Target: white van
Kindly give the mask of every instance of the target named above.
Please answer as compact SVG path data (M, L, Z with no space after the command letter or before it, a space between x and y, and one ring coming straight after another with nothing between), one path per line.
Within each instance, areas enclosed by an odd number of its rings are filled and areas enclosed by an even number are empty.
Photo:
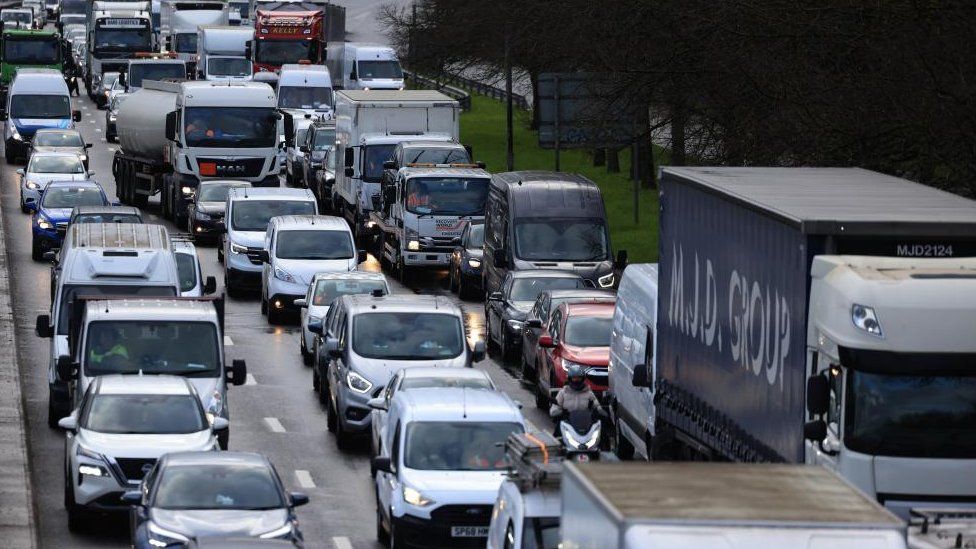
M404 80L401 65L393 48L386 45L367 43L343 42L328 42L327 47L326 65L335 80L336 88L350 90L404 90Z
M38 129L49 128L65 129L74 127L74 122L81 120L81 111L72 111L68 87L61 72L54 69L40 68L20 68L17 72L10 86L0 119L8 121L4 126L5 156L8 164L12 164L18 159L26 159L31 139Z
M636 454L647 459L649 452L647 445L654 433L654 415L653 393L656 321L658 282L658 264L632 264L627 266L623 272L618 291L614 317L610 350L609 406L615 428L610 438L617 454L622 459L632 458Z
M290 112L293 116L300 117L307 114L316 117L332 118L334 104L334 98L332 81L329 70L324 66L307 64L286 64L281 66L277 90L278 108Z

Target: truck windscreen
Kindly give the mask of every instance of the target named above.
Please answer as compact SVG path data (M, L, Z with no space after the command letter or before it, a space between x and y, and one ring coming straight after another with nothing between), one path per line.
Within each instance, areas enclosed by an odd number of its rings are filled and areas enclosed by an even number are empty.
M408 211L421 215L446 215L459 216L484 215L485 205L488 192L488 178L432 177L416 177L408 180L406 188L406 206Z
M32 22L32 18L31 14L25 11L18 11L4 10L0 15L0 21L4 22L21 23L25 28L29 28Z
M609 250L606 225L603 219L575 218L536 218L517 220L515 227L516 258L532 261L604 261L609 259Z
M181 53L197 53L197 43L198 35L195 33L181 33L175 35L173 41L173 51Z
M368 61L358 61L358 79L403 79L403 74L399 62L392 60L372 60Z
M244 58L228 57L210 58L207 63L207 74L214 76L245 77L252 74L252 67L251 62Z
M5 63L43 65L52 65L61 62L61 50L57 41L52 37L47 37L43 39L14 39L8 37L3 43L3 59Z
M218 377L220 373L220 345L215 324L206 322L174 321L127 320L123 321L96 321L89 324L85 342L84 365L86 376L134 373L176 375L190 377Z
M135 28L97 28L94 33L94 48L96 52L107 51L149 51L151 47L152 31L148 28Z
M332 88L326 87L286 86L279 86L278 91L278 104L279 108L301 109L331 109L333 98Z
M254 61L257 63L278 66L288 63L294 63L303 60L314 61L316 56L317 43L311 40L297 39L295 40L257 40L255 46Z
M14 119L48 119L69 118L71 114L69 95L37 95L15 94L10 98L10 117Z
M67 14L85 14L86 8L86 0L60 0L60 12L62 15Z
M172 286L146 286L124 285L65 285L61 292L61 296L58 309L57 320L57 334L67 336L71 304L76 297L91 296L128 296L151 297L172 297L176 295L176 289Z
M259 107L192 107L185 109L184 120L185 143L190 147L211 147L244 148L274 147L278 141L277 117L274 109Z
M182 79L186 78L186 69L184 64L180 63L161 63L157 64L130 64L127 84L128 86L138 88L142 86L144 80L160 80L168 78L173 78Z

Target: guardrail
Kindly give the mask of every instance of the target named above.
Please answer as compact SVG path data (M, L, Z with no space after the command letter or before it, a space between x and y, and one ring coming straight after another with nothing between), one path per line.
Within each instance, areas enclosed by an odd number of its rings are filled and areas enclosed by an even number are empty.
M458 100L463 110L470 110L471 106L470 96L464 88L500 101L506 100L507 95L506 91L494 86L458 75L443 73L434 78L420 75L411 71L404 71L405 78L421 85L437 89ZM530 110L528 99L523 96L512 93L513 105L523 110Z
M471 98L469 93L462 89L447 84L437 79L427 77L411 71L404 70L404 79L415 84L421 86L438 90L458 101L462 110L466 111L471 109Z

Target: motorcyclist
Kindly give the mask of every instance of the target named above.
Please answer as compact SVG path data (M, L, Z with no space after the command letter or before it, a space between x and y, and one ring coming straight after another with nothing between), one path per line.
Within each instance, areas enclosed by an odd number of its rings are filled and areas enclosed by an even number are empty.
M596 409L600 404L594 392L586 385L584 369L578 365L571 365L567 371L567 382L558 392L550 409L550 417L557 418L574 411Z

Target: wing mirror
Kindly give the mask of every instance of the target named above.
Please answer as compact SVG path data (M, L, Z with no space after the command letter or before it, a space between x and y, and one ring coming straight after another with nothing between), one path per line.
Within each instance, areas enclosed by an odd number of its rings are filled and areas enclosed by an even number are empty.
M80 122L82 119L82 114L80 110L73 110L72 113L72 120L76 122Z
M344 171L344 175L347 177L353 177L355 172L353 167L345 167Z
M25 175L25 169L21 168L15 171L15 173L21 176Z
M234 359L231 366L226 373L227 378L232 384L237 386L244 385L246 381L247 375L246 361L241 359Z
M360 249L357 253L357 259L358 263L362 263L366 261L367 261L368 257L367 251L362 249Z
M308 328L311 333L315 334L322 335L323 331L323 326L321 320L313 320L308 323Z
M340 356L341 354L339 347L339 343L338 339L333 337L328 337L325 342L325 351L328 356L335 358Z
M50 338L53 334L53 329L50 320L50 315L44 314L42 315L38 315L36 319L35 332L38 337L45 338Z
M504 300L504 296L502 292L498 291L494 291L489 294L487 299L489 300L487 301L502 301Z
M821 419L806 422L804 425L803 431L805 439L814 442L822 443L827 436L827 426L825 421Z
M526 320L524 326L531 329L542 329L542 323L540 319L533 318Z
M121 502L128 505L141 505L142 501L142 496L141 491L136 490L125 492L120 498Z
M309 501L309 497L307 494L299 492L292 492L289 494L290 506L295 507L306 505Z
M75 378L77 372L74 363L69 355L62 355L58 357L56 364L56 369L59 379L63 381L67 381Z
M647 367L643 364L637 364L633 366L632 385L635 387L650 387L649 381Z
M384 169L395 169L396 165L395 161L391 160L386 160L388 161L384 161L383 166Z
M827 413L829 406L829 382L825 374L819 374L810 377L807 381L807 409L810 415L815 416L820 416Z
M472 362L481 362L486 358L487 350L485 341L479 339L474 345L472 351Z
M297 307L302 308L307 307L307 300L304 298L299 298L294 300L293 304Z
M68 416L63 418L58 421L58 427L66 431L73 432L77 431L77 420L76 415L72 414Z
M619 250L616 257L615 266L616 268L621 269L627 264L628 260L628 254L626 250Z
M392 463L389 457L382 456L373 458L371 462L371 468L375 471L383 472L388 473L392 473Z
M555 346L552 336L548 335L539 336L538 345L543 348L554 348Z
M214 417L212 425L212 430L216 432L226 430L229 426L229 422L227 418L216 416L218 417Z
M203 292L206 295L214 294L216 292L217 286L216 280L214 276L207 276L204 283Z

